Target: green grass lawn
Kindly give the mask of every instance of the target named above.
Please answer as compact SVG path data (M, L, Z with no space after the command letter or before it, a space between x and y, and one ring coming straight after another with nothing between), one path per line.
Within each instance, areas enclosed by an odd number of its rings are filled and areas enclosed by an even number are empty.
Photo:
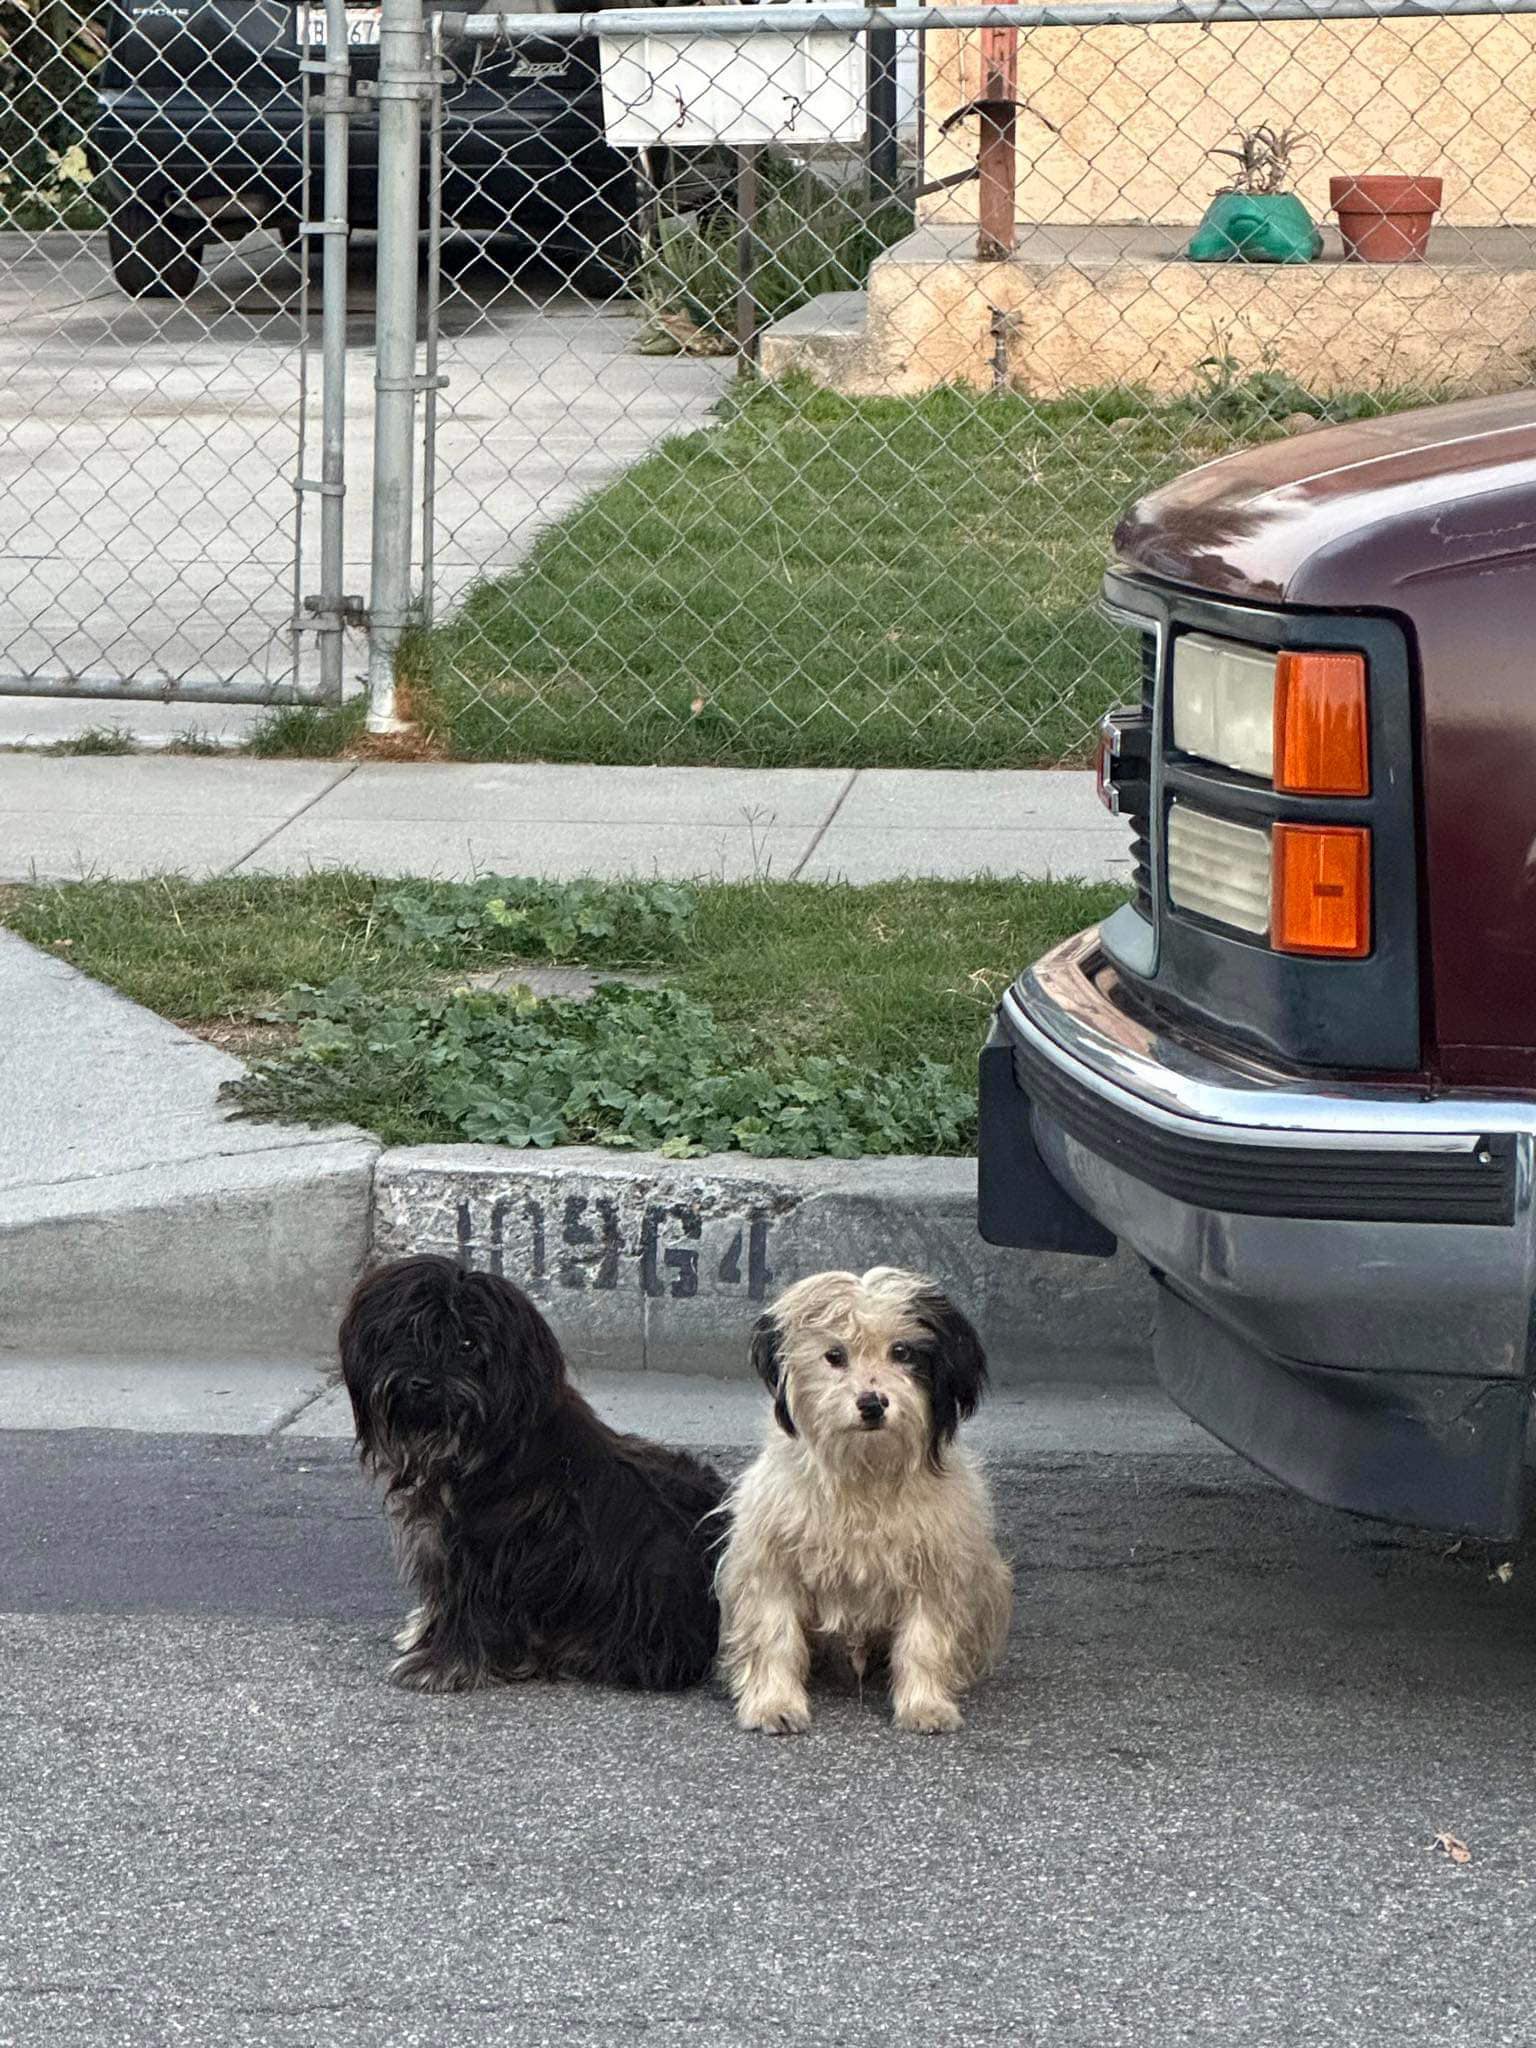
M1051 761L1072 753L1123 680L1121 649L1092 604L1114 515L1143 485L1180 467L1179 428L1155 416L1122 430L1081 408L942 392L915 402L767 392L738 407L722 426L670 442L547 534L523 571L485 585L425 646L422 669L456 754L492 758L510 749L595 760L980 766Z
M1412 402L1410 392L1320 401L1282 377L1231 383L1214 374L1204 392L1159 404L1124 390L1059 403L943 390L915 399L847 399L796 383L725 401L720 424L670 441L547 530L519 568L476 589L457 613L411 643L404 658L416 712L451 756L634 762L988 767L1037 765L1081 756L1097 716L1137 684L1122 637L1097 614L1096 597L1116 517L1140 493L1198 461L1275 433L1293 413L1351 417ZM328 751L355 734L359 714L285 713L263 735L262 751Z
M995 1000L1008 981L1048 946L1108 913L1124 892L1071 882L907 881L868 886L749 883L705 887L392 883L350 873L307 877L41 885L0 894L0 917L27 938L164 1014L263 1064L245 1105L261 1114L358 1121L393 1143L489 1136L549 1143L551 1076L632 1097L572 1111L560 1128L604 1142L718 1143L723 1129L749 1150L965 1150L972 1144L975 1059ZM466 974L529 958L659 974L664 988L624 992L611 1011L497 995L454 996ZM846 1090L877 1092L845 1129Z

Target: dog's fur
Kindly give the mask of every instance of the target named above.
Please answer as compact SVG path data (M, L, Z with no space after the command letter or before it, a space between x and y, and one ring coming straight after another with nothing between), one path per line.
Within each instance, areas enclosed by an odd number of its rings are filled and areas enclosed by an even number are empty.
M953 1437L981 1397L987 1375L982 1347L971 1325L932 1283L895 1268L822 1273L790 1287L755 1327L752 1361L774 1396L775 1431L731 1495L732 1531L720 1568L722 1669L743 1727L773 1733L801 1732L811 1722L807 1680L814 1650L840 1650L860 1677L876 1659L888 1662L895 1722L909 1729L936 1731L960 1726L957 1697L997 1660L1011 1613L1011 1573L995 1545L990 1502L983 1478Z
M528 1297L508 1281L437 1258L416 1257L376 1269L359 1283L341 1327L338 1350L364 1464L382 1478L401 1573L417 1603L397 1638L392 1676L403 1685L436 1692L525 1678L574 1676L624 1686L675 1690L706 1677L717 1649L718 1615L713 1579L722 1531L712 1516L725 1494L719 1474L691 1457L609 1429L569 1383L555 1334Z

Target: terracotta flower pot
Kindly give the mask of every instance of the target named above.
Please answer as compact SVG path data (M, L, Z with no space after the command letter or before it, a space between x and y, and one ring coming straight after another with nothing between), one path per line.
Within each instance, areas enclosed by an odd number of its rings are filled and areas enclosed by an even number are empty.
M1441 203L1443 185L1441 178L1386 175L1336 176L1330 179L1330 205L1338 216L1346 260L1374 263L1416 262L1424 260L1433 217Z

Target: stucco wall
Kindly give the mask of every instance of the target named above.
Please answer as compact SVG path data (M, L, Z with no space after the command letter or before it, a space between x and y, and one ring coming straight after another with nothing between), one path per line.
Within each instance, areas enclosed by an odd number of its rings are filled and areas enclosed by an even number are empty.
M1320 220L1326 216L1329 173L1385 170L1444 175L1446 227L1536 223L1536 17L1464 18L1428 22L1256 23L1192 27L1033 30L1020 32L1019 93L1059 126L1056 137L1026 113L1020 115L1018 218L1038 222L1195 222L1229 168L1207 154L1238 124L1300 124L1315 138L1297 187ZM950 139L939 136L940 120L979 89L978 39L949 34L926 37L927 175L941 177L975 162L976 124L968 121ZM975 182L922 202L925 220L974 221Z

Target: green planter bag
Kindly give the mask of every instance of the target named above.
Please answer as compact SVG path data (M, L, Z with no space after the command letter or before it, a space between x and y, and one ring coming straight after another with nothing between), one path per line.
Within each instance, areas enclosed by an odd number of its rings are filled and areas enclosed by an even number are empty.
M1258 263L1298 264L1315 260L1322 250L1322 236L1299 198L1294 193L1256 194L1229 192L1218 195L1209 206L1187 249L1188 258L1197 262L1242 261Z

